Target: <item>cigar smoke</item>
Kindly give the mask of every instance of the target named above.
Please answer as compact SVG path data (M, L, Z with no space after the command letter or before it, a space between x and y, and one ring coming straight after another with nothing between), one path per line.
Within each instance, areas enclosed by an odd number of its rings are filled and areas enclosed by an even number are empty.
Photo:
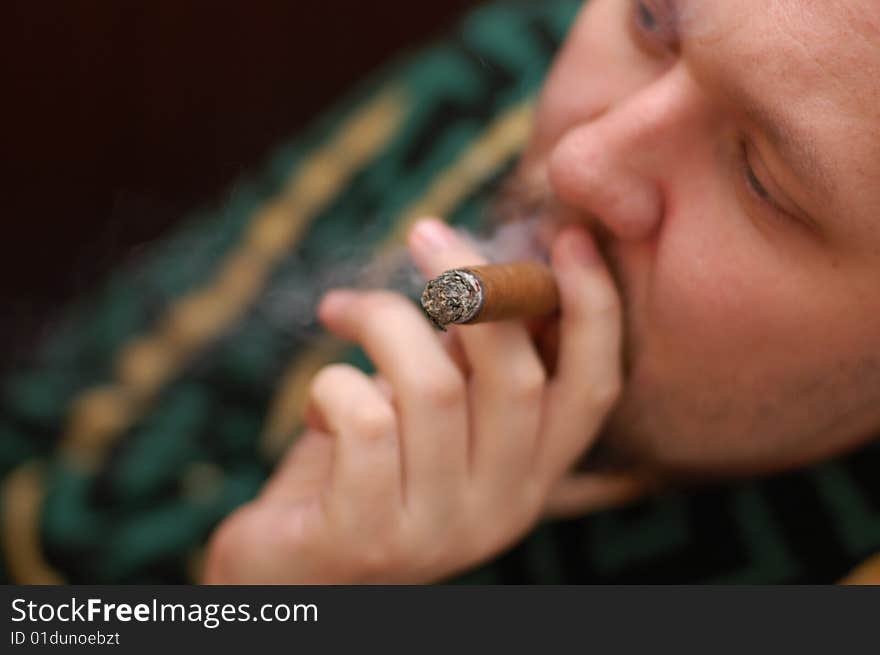
M310 339L322 330L316 321L315 310L323 295L333 288L344 287L365 289L382 288L396 291L418 301L427 281L414 264L405 246L396 246L372 257L365 257L362 244L368 241L355 235L346 244L333 247L329 253L322 253L320 261L300 262L308 267L309 273L306 284L301 277L277 285L259 301L257 312L288 339ZM458 229L459 234L491 262L543 258L535 244L537 225L536 219L530 218L500 225L493 231L484 234ZM291 261L296 260L297 255L291 255Z
M324 334L317 319L316 309L325 292L337 287L390 289L403 294L417 302L427 280L417 269L404 245L383 248L378 254L371 254L371 245L382 241L388 219L367 215L357 229L337 230L344 238L321 235L288 252L273 270L263 289L228 335L222 335L218 348L232 347L257 353L276 351L277 344L288 344L291 350ZM152 326L179 297L181 284L192 291L211 280L211 270L222 267L224 250L229 249L230 229L222 225L220 230L189 231L166 241L144 242L124 256L136 286L141 284L152 300L155 313L148 322ZM525 185L508 183L497 196L504 202L495 202L488 210L485 223L493 227L480 233L459 229L460 234L491 262L543 258L536 246L537 221L528 215L521 193L508 193L516 187L522 192ZM60 315L46 325L44 334L62 337L76 326L65 317ZM154 260L175 261L174 271L156 280ZM277 362L263 362L267 374L287 367L290 362L279 357ZM238 192L233 192L227 200L230 205L235 204ZM249 335L246 341L234 340L242 331Z
M416 267L404 245L396 246L371 256L364 252L368 249L362 244L375 242L375 230L380 221L367 218L359 234L347 234L344 242L332 247L329 252L322 250L320 258L313 261L300 261L306 254L290 254L290 264L310 271L305 281L301 278L284 280L263 297L257 309L265 319L287 339L304 340L313 338L322 332L314 312L322 296L333 287L392 289L418 302L427 280ZM486 211L484 224L488 227L479 232L458 228L457 232L491 263L511 261L547 260L546 253L539 248L539 217L554 214L556 207L543 174L525 174L518 170L501 183Z

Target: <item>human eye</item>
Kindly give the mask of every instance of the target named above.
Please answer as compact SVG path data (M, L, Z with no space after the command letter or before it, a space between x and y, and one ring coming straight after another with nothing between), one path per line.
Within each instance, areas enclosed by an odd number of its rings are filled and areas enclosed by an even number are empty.
M745 190L748 201L755 206L762 214L779 220L784 219L803 224L808 227L815 227L812 222L802 217L802 212L795 209L789 209L790 204L785 194L779 195L773 189L777 188L759 156L754 153L747 139L743 139L738 149L737 162L738 179L736 185Z
M654 54L668 54L677 50L678 40L675 17L669 3L661 0L632 0L630 14L630 20L631 28L640 47Z
M762 180L763 166L759 164L760 173L755 170L753 149L747 139L742 139L737 150L737 170L739 174L739 184L745 188L751 200L760 202L765 209L783 214L787 214L782 205L768 188L769 184Z
M659 27L659 21L653 10L643 1L636 1L635 3L636 19L641 28L649 32L655 32Z
M741 147L740 158L740 168L745 184L757 198L775 209L778 208L778 204L771 194L760 180L753 167L750 161L746 146Z

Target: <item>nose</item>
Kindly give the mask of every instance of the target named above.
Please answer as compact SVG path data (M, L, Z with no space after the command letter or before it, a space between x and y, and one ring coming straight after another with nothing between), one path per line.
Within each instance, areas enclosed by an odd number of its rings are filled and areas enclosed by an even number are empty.
M666 202L663 191L667 177L674 171L675 158L682 156L681 148L694 124L696 105L700 103L683 68L675 67L629 96L571 126L558 141L549 156L548 177L555 194L562 203L598 222L615 237L622 240L646 239L656 232L662 222Z

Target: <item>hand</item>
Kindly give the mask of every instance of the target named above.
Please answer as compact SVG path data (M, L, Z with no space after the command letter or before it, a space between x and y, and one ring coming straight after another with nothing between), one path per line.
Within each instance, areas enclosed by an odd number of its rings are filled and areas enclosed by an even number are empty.
M362 345L381 375L373 379L353 367L339 364L325 367L312 382L308 414L310 426L256 499L229 517L214 534L206 561L207 583L419 583L439 580L497 554L523 535L538 519L566 472L593 442L621 387L621 320L619 299L607 269L586 229L568 228L557 237L551 257L561 296L558 358L549 377L527 329L517 321L452 327L459 348L457 356L410 301L391 292L338 290L326 296L319 309L320 320L335 334ZM414 258L427 276L484 261L452 230L438 221L421 221L408 240Z

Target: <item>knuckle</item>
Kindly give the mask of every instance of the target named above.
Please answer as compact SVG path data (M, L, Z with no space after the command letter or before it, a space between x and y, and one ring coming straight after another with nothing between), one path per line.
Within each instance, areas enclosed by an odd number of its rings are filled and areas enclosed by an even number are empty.
M374 441L385 439L394 433L396 426L396 416L390 406L377 403L355 405L350 411L349 421L354 433L366 440Z
M517 400L530 404L540 400L543 396L547 381L547 376L546 372L539 362L530 362L529 365L523 367L515 376L514 391Z
M314 392L319 394L326 390L331 390L337 387L340 382L350 376L353 370L350 365L339 363L334 363L322 367L315 375L310 386Z

